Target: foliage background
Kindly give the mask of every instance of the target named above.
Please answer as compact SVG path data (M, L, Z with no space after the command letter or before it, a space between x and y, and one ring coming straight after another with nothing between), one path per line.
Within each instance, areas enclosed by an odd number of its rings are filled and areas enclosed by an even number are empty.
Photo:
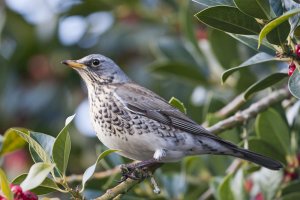
M114 0L85 1L65 0L25 0L19 1L7 0L1 3L0 32L1 36L0 45L0 132L4 133L9 127L24 127L55 136L63 126L65 118L76 111L75 125L71 129L72 149L67 174L80 174L96 160L98 154L105 149L89 128L89 117L86 113L86 89L79 77L75 72L60 64L62 60L79 58L92 53L100 53L113 59L126 71L133 80L168 99L174 96L182 101L187 108L187 113L191 118L200 123L207 122L206 126L220 120L213 114L258 80L274 72L287 72L287 63L263 63L240 71L229 79L225 84L221 84L221 74L225 70L238 65L257 53L256 49L251 49L223 32L207 27L192 16L206 7L196 1L172 0L132 0L128 1ZM123 198L126 199L199 199L210 187L213 194L208 198L215 199L233 199L228 194L233 194L235 189L243 193L233 195L246 199L257 198L257 193L263 193L266 199L272 199L278 191L279 187L287 173L275 175L268 171L262 173L276 180L266 178L255 188L249 192L244 186L252 172L242 170L238 173L226 177L226 170L233 160L229 157L213 156L203 156L185 158L183 162L166 165L156 173L163 192L159 195L153 194L151 186L146 182L141 184ZM4 156L1 164L11 179L28 170L32 162L26 148ZM249 135L255 136L255 118L243 126L224 132L221 136L236 143L244 143L241 136L244 130L248 130ZM88 185L87 196L92 198L116 183L120 176L112 176L111 178L91 181ZM288 127L288 139L292 131L294 137L293 156L297 156L298 132L298 123L287 124L286 113L280 103L274 107L275 112L280 114L279 121ZM99 170L104 170L129 161L114 154L108 156L102 164ZM243 107L244 108L270 93L271 89L267 89L251 98ZM293 106L290 112L294 111L293 119L297 119L299 106ZM286 79L274 87L280 87L288 81ZM261 124L268 133L268 124ZM270 184L275 182L275 188L269 188ZM60 196L61 194L54 193L49 196ZM292 104L298 105L295 99ZM245 168L253 169L252 165Z

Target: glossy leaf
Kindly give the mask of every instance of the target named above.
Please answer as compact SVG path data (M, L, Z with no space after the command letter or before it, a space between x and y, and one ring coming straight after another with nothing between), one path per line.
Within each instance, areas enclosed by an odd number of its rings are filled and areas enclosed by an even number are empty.
M2 145L0 152L0 156L2 156L6 154L14 151L18 149L23 148L26 144L26 143L22 137L20 137L18 133L16 133L15 129L17 129L24 132L29 130L23 128L19 128L15 127L17 128L11 128L7 130L4 134L3 138Z
M253 56L246 61L239 65L239 66L231 68L225 71L222 75L222 83L226 83L225 82L230 75L237 71L249 66L256 64L258 64L266 62L274 61L278 60L277 58L266 53L262 52Z
M190 1L183 1L181 2L180 3L180 9L179 16L181 29L182 29L185 36L188 40L193 45L192 49L193 48L201 55L203 54L200 49L196 37L194 28L193 24L194 26L192 15L190 11Z
M276 16L272 16L273 13L270 11L272 11L268 0L234 0L235 3L238 9L239 9L243 12L253 17L261 19L266 19L266 20L270 19Z
M269 32L267 36L266 36L268 41L273 44L278 45L283 45L285 43L288 36L291 30L290 25L288 21L285 21Z
M218 189L218 195L221 200L230 200L234 199L234 195L231 189L232 174L230 174L226 176L223 181L220 185Z
M285 156L282 152L278 151L277 149L272 146L267 142L261 139L257 138L250 138L248 141L249 145L249 149L255 152L262 154L262 155L270 157L276 160L278 160L283 163L286 163Z
M276 15L277 16L281 16L283 14L283 10L282 1L276 0L269 0L270 4L272 8L272 9Z
M273 46L269 43L266 41L262 41L262 42L261 46L259 50L257 48L258 41L258 37L256 36L238 35L236 34L226 33L243 44L247 46L255 51L260 52L264 52L275 56L275 50Z
M20 136L31 146L42 160L43 161L47 163L51 163L50 157L49 157L45 151L41 146L39 143L29 136L27 132L24 132L17 129L14 129L19 135Z
M64 177L65 173L68 163L70 153L71 149L71 141L70 136L68 130L69 126L73 119L74 119L75 115L68 117L66 120L65 126L60 132L55 140L53 147L52 156L57 168Z
M259 25L255 20L255 19L245 14L238 9L234 7L224 6L218 6L214 7L210 7L201 11L195 15L202 22L214 28L224 31L232 33L248 35L255 35L259 33L260 29Z
M282 118L280 114L275 110L270 108L266 111L259 114L256 119L255 126L256 133L261 139L269 144L279 152L283 152L285 155L289 155L291 150L290 149L290 141L289 130L286 123L285 122Z
M233 179L232 177L231 186L232 192L234 196L234 199L246 199L246 195L244 187L244 174L243 169L237 169L239 170L235 173Z
M234 6L233 0L191 0L194 2L201 4L205 6L210 6L225 5Z
M82 182L82 188L80 192L84 192L83 191L85 187L86 182L92 177L95 171L97 166L101 160L110 154L114 152L120 151L118 150L114 150L110 149L108 150L107 150L101 153L98 157L95 163L96 164L94 164L86 169L83 175Z
M226 68L226 69L236 65L240 63L239 48L237 40L236 40L229 35L224 32L220 31L216 29L212 29L210 32L209 36L209 40L211 47L212 50L214 54L222 66L222 67ZM230 49L230 51L226 51L223 47L226 47L226 49Z
M293 2L290 0L282 0L283 6L286 12L287 11L293 10L295 9L300 8L300 4ZM298 25L300 18L300 14L298 14L289 18L289 22L291 26L291 30L294 30L297 25Z
M289 183L282 189L282 196L288 195L288 194L292 193L299 192L300 184L300 180L296 180L294 181L293 181Z
M243 96L246 101L251 95L252 95L257 92L265 89L286 78L288 77L286 73L274 73L257 82L252 85L244 92Z
M37 187L31 190L34 193L38 195L41 195L56 191L64 192L57 186L57 185L53 180L47 177L46 177L44 181ZM28 174L23 174L15 178L12 182L14 184L20 185L26 178Z
M262 41L266 36L269 33L275 28L287 20L291 17L300 12L300 8L292 10L288 12L287 12L279 17L275 19L263 27L264 28L260 31L259 35L258 48L259 48Z
M296 69L292 75L289 79L288 86L290 91L292 95L299 99L300 99L300 74L298 70Z
M30 132L30 134L31 138L35 140L35 141L39 143L39 144L44 150L49 158L53 157L52 156L52 152L53 146L55 139L54 137L43 133L34 132ZM31 146L30 149L29 148L33 160L37 163L37 162L41 162L43 161Z
M36 164L32 165L27 176L23 182L20 185L24 191L30 190L39 186L46 178L50 172L51 172L55 165L54 164L42 163L34 163Z
M300 199L300 192L295 192L293 193L288 194L284 196L281 196L283 197L279 200L296 200Z
M7 200L11 200L15 199L13 198L13 194L10 189L9 182L6 176L4 171L0 168L0 190L7 199Z
M299 40L300 38L300 26L296 26L298 27L295 27L295 29L293 33L295 37Z
M156 72L162 74L168 74L176 76L184 79L193 83L198 83L204 84L206 79L202 73L198 70L197 70L191 66L190 65L177 62L161 62L163 63L158 63L153 65L151 69L151 71Z
M173 97L169 100L169 104L181 111L181 112L186 114L187 112L187 111L183 103L178 99L174 97Z

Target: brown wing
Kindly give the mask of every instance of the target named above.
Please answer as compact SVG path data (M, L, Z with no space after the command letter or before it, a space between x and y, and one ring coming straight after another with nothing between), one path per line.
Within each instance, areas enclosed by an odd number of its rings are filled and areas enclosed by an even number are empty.
M213 138L219 138L209 133L206 129L205 129L177 109L173 107L166 101L159 96L153 92L145 88L140 86L133 83L127 83L117 88L114 92L115 97L129 110L134 113L142 115L159 122L165 124L172 126L189 133L197 134L206 135Z

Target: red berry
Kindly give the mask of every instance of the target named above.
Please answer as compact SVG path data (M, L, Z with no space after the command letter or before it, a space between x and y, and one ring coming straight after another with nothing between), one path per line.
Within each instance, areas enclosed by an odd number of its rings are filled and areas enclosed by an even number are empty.
M22 188L18 185L11 185L11 191L15 194L19 193L23 193Z
M300 44L297 44L295 47L295 53L299 58L300 56Z
M255 196L255 200L264 200L264 197L262 193L261 192L259 193Z
M290 62L288 73L289 77L290 76L292 75L296 68L296 66L294 62L292 62L291 64Z
M25 200L38 200L38 196L35 194L29 191L25 191L23 195L24 199Z
M14 199L17 200L22 200L23 198L23 193L22 188L18 185L12 185L11 183L10 188L11 186L11 191L12 191L14 195Z
M250 193L250 192L252 189L253 185L253 181L250 179L246 180L244 183L244 187L246 191L246 192Z

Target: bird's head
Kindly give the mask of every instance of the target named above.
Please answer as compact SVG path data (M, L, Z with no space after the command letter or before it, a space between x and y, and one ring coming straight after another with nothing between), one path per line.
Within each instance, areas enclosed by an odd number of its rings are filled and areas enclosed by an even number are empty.
M69 66L76 70L80 75L88 86L92 86L101 84L120 83L124 83L130 81L130 80L122 70L110 59L102 55L98 54L93 54L82 58L78 60L68 60L62 61L62 64L68 65Z

